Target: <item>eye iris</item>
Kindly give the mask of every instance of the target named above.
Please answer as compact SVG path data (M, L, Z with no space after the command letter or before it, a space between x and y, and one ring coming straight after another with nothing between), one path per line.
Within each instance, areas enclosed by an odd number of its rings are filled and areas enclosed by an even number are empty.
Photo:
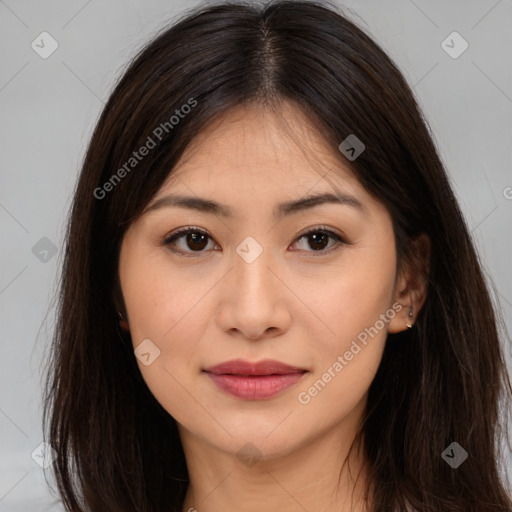
M207 245L207 236L203 234L199 233L189 233L186 238L187 244L190 249L201 250ZM199 248L198 246L194 247L194 244L199 244ZM201 242L197 240L202 239ZM191 244L192 241L192 246Z
M314 249L324 249L327 245L329 236L325 233L314 233L309 235L309 240L313 239L313 244L310 243L310 246ZM320 244L321 247L318 247L314 244Z

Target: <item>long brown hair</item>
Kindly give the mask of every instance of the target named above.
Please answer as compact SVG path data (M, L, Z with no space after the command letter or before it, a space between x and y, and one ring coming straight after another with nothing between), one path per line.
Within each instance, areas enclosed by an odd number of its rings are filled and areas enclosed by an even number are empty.
M409 507L422 512L512 512L501 461L500 442L506 438L512 390L504 361L498 328L503 327L503 340L509 340L488 289L479 258L426 123L406 81L388 56L361 29L326 2L284 0L262 5L230 2L196 8L156 36L132 61L114 89L93 133L74 195L67 231L56 327L44 393L43 432L58 456L52 467L58 483L58 491L67 510L105 512L180 512L188 483L186 464L175 421L150 393L137 366L129 334L119 330L117 311L125 312L118 280L118 256L123 234L157 192L185 149L201 129L235 106L257 101L265 109L288 100L304 112L365 188L386 206L392 217L399 265L412 260L411 243L419 233L427 233L432 243L427 299L412 329L388 336L382 362L369 390L368 405L358 437L364 441L369 470L369 487L375 512L405 511ZM351 163L336 148L349 134L356 134L367 149ZM468 458L454 470L441 455L455 441L468 453ZM143 158L135 158L133 152L151 145L148 136L154 144Z

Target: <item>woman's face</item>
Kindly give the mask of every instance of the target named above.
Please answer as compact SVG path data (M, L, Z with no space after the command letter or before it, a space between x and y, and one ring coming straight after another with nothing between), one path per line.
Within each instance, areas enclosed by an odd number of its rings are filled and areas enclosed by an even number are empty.
M333 148L326 147L315 130L298 113L287 107L283 113L301 145L288 138L282 119L258 108L232 110L222 125L206 130L189 150L142 215L126 232L120 253L119 272L130 332L142 376L157 400L176 419L185 445L194 440L231 454L252 450L261 457L270 459L288 453L335 430L345 436L354 432L364 408L367 392L380 363L388 330L405 330L404 311L399 313L394 291L396 258L391 218L386 209L363 189ZM211 373L204 370L235 359L253 363L271 359L294 368L284 370L272 364L266 368L266 376L249 376L250 369L233 366ZM341 202L306 202L306 198L323 194L346 196ZM195 230L164 246L163 240L191 225ZM181 204L171 204L170 195L189 198ZM268 377L277 370L282 376Z

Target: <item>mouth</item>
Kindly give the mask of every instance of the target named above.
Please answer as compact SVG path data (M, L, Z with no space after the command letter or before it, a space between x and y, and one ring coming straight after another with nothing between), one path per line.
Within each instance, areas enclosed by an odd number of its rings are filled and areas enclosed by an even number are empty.
M266 360L256 363L238 359L219 364L203 370L218 388L232 396L247 400L258 400L270 398L290 388L298 382L308 370L298 367L289 365L273 360Z

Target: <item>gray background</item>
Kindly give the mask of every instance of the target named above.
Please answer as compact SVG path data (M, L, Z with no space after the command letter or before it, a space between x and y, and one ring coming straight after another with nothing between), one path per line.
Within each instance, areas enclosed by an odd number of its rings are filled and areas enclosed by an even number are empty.
M42 441L41 418L41 360L53 328L54 312L53 303L62 256L63 228L81 163L92 129L117 77L133 54L172 17L197 2L127 0L123 2L108 0L38 1L0 0L0 38L3 50L0 74L1 150L0 226L1 230L0 303L2 333L0 365L0 512L55 510L41 469L30 456ZM512 61L509 56L512 45L512 0L451 1L387 0L344 1L348 13L388 51L412 86L429 122L488 275L496 283L497 297L511 333L512 275L509 269L511 251L512 183ZM30 45L45 30L58 42L58 49L44 60ZM457 58L450 57L441 44L455 30L469 43L468 49ZM460 41L447 39L455 52L461 48ZM56 254L41 252L55 245Z

